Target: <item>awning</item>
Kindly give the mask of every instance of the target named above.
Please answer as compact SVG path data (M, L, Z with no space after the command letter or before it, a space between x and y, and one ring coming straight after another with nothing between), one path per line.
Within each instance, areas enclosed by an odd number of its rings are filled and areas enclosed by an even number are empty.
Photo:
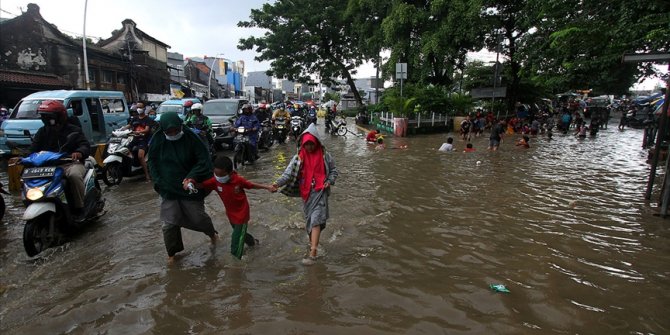
M25 72L4 70L0 70L0 86L17 85L24 87L38 87L61 88L71 88L71 85L60 77L52 74L42 74Z

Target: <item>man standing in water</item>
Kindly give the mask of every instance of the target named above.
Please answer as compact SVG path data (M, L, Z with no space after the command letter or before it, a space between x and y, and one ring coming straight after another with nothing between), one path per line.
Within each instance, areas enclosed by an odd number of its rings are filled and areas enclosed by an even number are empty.
M204 210L204 198L208 193L191 190L190 179L200 183L212 177L213 169L208 150L198 136L189 130L184 131L182 121L175 112L167 112L162 114L160 121L161 131L154 135L149 150L149 168L154 185L154 189L160 194L161 203L160 214L164 241L168 255L168 264L174 263L175 254L184 250L181 232L181 227L205 233L214 244L218 238L218 233L214 228L211 219Z
M498 148L502 139L504 131L504 122L505 121L501 120L497 124L492 127L491 132L489 144L488 150L497 151Z

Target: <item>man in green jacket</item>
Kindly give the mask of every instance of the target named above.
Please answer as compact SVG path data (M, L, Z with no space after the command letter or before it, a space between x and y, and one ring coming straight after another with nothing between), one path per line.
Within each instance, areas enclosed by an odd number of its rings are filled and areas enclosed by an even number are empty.
M211 219L204 210L204 197L208 194L189 189L190 183L203 181L213 176L213 169L208 150L196 134L183 127L182 121L175 112L166 112L161 115L159 131L153 136L149 149L149 169L154 185L154 189L160 194L161 202L161 211L160 215L164 240L168 255L168 264L174 263L174 257L176 253L184 250L181 232L181 227L204 233L211 238L214 244L218 238L218 233L214 228Z

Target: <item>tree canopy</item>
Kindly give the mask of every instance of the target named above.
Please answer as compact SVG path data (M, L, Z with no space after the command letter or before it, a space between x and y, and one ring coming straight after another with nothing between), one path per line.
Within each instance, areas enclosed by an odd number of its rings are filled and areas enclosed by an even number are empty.
M390 51L390 57L382 64L384 79L393 79L396 62L408 63L408 84L440 87L430 92L451 93L454 82L464 76L465 88L492 84L492 69L483 63L466 69L468 52L486 49L501 54L501 84L507 87L507 104L510 109L518 99L532 99L532 95L554 93L577 89L593 89L594 93L624 94L637 79L654 74L650 63L621 64L623 53L640 52L670 52L670 1L664 0L399 0L381 1L373 0L323 1L301 0L279 0L251 11L251 20L237 25L267 29L264 36L240 39L239 49L255 49L260 54L255 58L260 61L271 60L270 74L298 81L309 81L310 74L317 74L325 81L338 77L345 78L360 101L353 79L356 68L366 61L380 62L380 51ZM475 78L477 74L488 78Z
M318 75L322 83L330 85L338 78L345 79L356 99L360 104L361 98L353 78L356 73L356 68L369 59L375 59L378 52L372 53L369 48L361 46L360 31L350 22L351 18L347 13L347 2L335 0L312 1L308 0L279 0L271 4L265 4L259 9L252 9L249 21L238 22L238 26L250 28L254 27L268 30L262 37L251 36L240 40L238 48L242 50L253 49L259 54L254 58L258 61L270 61L271 67L267 74L295 81L306 83L312 80L311 75Z

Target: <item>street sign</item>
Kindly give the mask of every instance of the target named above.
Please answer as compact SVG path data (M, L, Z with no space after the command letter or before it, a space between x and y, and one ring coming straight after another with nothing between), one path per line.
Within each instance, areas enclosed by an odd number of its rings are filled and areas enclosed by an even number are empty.
M401 79L407 79L407 63L396 63L396 80Z
M486 98L506 98L506 87L497 87L495 88L487 87L484 88L477 88L471 89L470 94L473 98L477 99Z

